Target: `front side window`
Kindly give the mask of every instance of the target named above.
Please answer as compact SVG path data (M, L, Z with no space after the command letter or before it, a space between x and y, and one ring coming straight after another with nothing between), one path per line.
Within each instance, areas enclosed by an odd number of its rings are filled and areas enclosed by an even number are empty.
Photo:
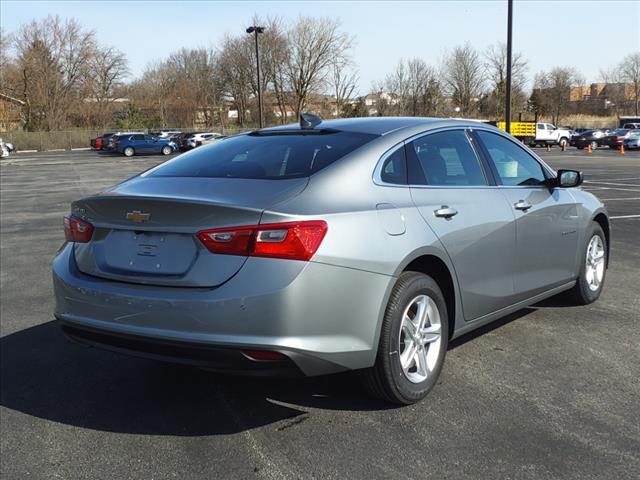
M168 177L212 177L258 179L281 179L306 177L322 169L374 139L379 135L352 132L334 131L292 132L248 134L233 137L194 150L169 161L150 171L145 175Z
M494 165L502 184L508 186L529 186L544 185L546 180L541 164L537 161L527 152L521 147L515 143L499 135L489 132L479 130L477 133L483 143L489 154L490 158Z
M464 131L460 130L453 130L426 135L410 143L407 149L408 161L416 168L411 167L411 178L410 183L417 184L424 184L438 186L483 186L488 184L477 156Z

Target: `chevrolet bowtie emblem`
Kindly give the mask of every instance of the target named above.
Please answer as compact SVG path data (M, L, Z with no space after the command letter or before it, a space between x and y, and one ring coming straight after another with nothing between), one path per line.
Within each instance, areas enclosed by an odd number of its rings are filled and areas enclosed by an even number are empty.
M129 220L139 223L147 222L150 218L150 213L145 213L141 211L137 210L134 210L134 211L126 213L126 219Z

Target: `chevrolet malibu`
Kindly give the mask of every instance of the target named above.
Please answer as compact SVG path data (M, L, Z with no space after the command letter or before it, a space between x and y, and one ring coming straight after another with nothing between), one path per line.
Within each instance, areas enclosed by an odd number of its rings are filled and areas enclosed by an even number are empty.
M221 372L263 375L319 375L358 369L368 391L389 402L408 404L421 400L437 382L450 340L524 307L565 291L576 304L590 304L601 295L608 261L610 229L606 209L596 197L578 188L583 179L580 171L553 170L526 147L498 129L472 121L413 118L373 118L325 121L305 114L298 125L264 129L226 139L181 155L97 194L75 201L64 221L66 241L53 262L55 313L67 337L84 344L156 359L189 364Z

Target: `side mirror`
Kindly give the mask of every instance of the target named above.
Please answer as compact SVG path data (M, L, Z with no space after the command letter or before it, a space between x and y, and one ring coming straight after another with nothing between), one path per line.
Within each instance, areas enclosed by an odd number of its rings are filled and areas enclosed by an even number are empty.
M581 172L574 170L570 170L560 169L557 173L556 185L560 187L565 188L577 187L583 183L583 176Z

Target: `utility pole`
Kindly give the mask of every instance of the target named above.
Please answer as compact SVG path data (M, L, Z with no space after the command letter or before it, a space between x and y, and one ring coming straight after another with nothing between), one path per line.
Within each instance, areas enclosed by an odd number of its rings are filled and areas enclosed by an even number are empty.
M260 73L260 67L259 48L258 35L264 32L264 27L254 26L249 27L245 30L249 34L254 34L255 42L256 63L257 69L257 87L258 101L259 123L259 127L263 128L262 98L261 86Z
M506 77L505 122L506 132L510 134L511 124L511 87L512 65L512 20L513 0L507 0L508 6L507 33L507 54Z

